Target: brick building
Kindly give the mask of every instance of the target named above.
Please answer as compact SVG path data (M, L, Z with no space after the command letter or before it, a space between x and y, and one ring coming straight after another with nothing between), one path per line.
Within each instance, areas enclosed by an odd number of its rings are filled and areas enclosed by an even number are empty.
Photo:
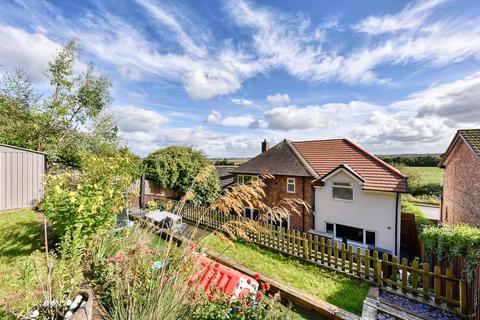
M458 130L455 136L441 160L440 167L444 168L444 182L441 215L441 222L447 224L454 224L465 223L475 227L480 227L480 129L471 129L469 130Z

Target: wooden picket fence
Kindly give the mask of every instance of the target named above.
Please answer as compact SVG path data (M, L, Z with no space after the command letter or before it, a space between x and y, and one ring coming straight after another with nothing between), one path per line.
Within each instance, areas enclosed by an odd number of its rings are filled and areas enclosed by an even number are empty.
M419 263L416 259L410 264L406 258L400 260L395 256L381 255L376 251L364 250L342 243L314 235L288 229L266 225L257 232L259 233L249 235L252 242L287 255L299 258L371 283L386 290L425 302L430 302L467 315L467 282L454 277L453 270L436 265L432 267L427 263ZM222 226L229 221L238 219L238 216L222 214L209 209L187 203L179 213L185 220L205 226L216 230L223 231Z

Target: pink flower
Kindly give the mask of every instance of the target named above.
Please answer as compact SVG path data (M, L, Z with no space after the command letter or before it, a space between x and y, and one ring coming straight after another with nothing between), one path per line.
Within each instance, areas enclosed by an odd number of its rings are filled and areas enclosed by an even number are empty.
M259 302L263 299L263 293L262 291L258 291L256 294L256 301Z
M251 284L251 279L249 279L251 278L247 279L247 283L250 284Z
M258 281L260 278L261 277L259 273L255 273L254 275L254 279Z

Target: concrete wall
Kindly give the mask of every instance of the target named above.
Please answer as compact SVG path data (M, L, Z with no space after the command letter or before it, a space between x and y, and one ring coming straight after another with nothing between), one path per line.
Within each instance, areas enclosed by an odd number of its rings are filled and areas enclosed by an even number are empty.
M0 145L0 210L4 210L29 207L40 200L43 195L43 187L45 168L45 155L40 153L33 152L28 150L16 148L4 145Z
M326 232L326 222L360 228L366 230L376 232L376 246L383 248L395 253L395 221L397 205L396 197L396 193L367 191L362 190L361 185L349 175L344 172L339 172L324 183L326 184L321 187L315 187L315 230L322 232ZM339 182L350 182L353 186L353 201L338 200L332 198L332 181ZM397 223L398 229L397 246L398 250L397 255L399 255L400 227L400 214L399 212Z
M455 145L445 163L443 195L441 221L446 224L454 224L465 223L475 227L480 227L480 160L466 144L462 139L459 139Z
M312 198L313 194L312 179L307 177L276 176L274 179L268 179L265 181L267 185L265 189L265 196L264 201L269 207L279 203L283 198L294 198L301 199L313 207L313 203ZM306 232L313 228L313 216L311 212L302 211L302 214L298 215L292 214L290 217L290 228L299 231ZM287 178L295 178L295 193L287 193ZM237 182L237 175L234 175L234 182Z

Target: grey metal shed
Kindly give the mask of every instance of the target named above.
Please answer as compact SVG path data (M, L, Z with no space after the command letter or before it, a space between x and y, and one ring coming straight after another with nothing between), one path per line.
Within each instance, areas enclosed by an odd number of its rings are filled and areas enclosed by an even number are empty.
M0 144L0 210L5 210L30 207L42 198L44 189L43 186L45 170L46 170L45 157L44 153L3 144Z

